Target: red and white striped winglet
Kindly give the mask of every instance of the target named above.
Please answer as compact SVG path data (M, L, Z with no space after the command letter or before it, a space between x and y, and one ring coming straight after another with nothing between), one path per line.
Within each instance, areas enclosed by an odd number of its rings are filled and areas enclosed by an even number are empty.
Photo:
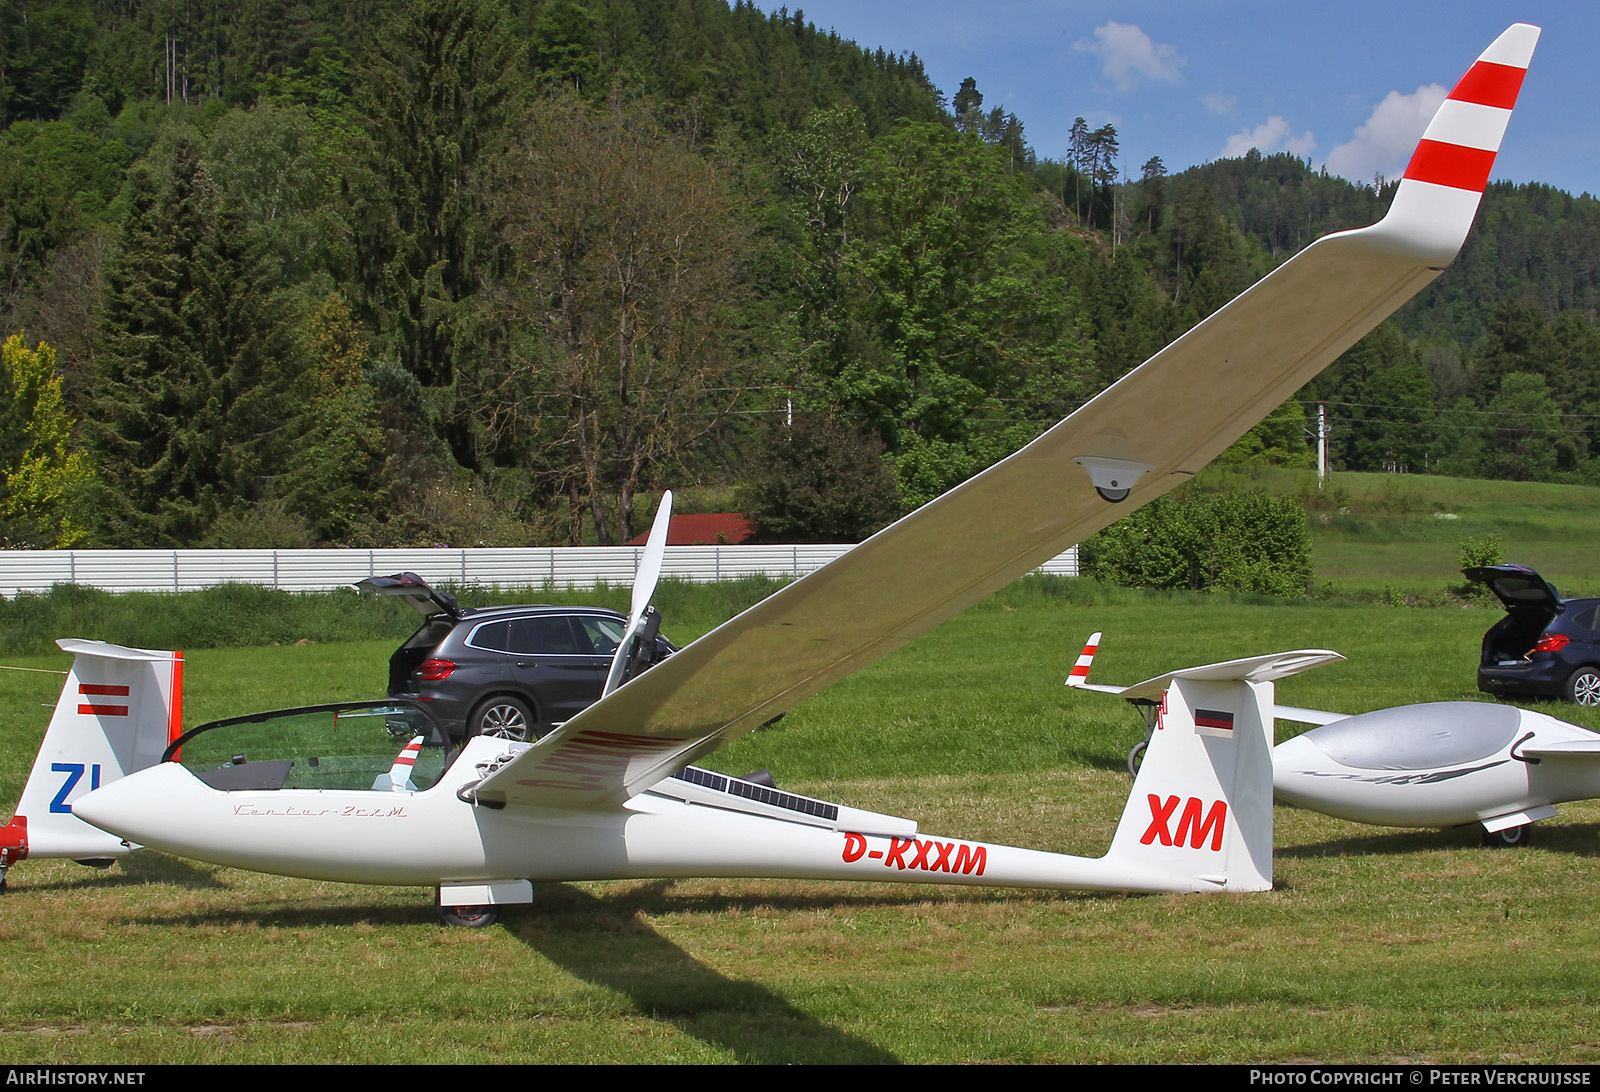
M1087 682L1087 678L1100 641L1102 637L1101 631L1091 634L1075 664L1071 670L1066 680L1066 686L1077 688L1083 688Z
M422 734L411 739L398 755L389 773L391 791L415 791L410 778L425 738Z
M1541 29L1527 24L1515 24L1502 33L1459 81L1430 122L1405 171L1388 214L1373 231L1437 270L1451 262L1464 242L1480 202Z
M1518 23L1507 29L1481 56L1455 86L1430 123L1405 172L1404 179L1480 193L1484 190L1540 32L1538 27Z

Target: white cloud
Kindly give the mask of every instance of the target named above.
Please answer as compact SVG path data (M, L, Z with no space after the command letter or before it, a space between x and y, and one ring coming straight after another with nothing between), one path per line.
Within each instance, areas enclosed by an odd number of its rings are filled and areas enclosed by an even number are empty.
M1236 106L1236 96L1223 92L1211 92L1202 96L1201 100L1208 114L1215 116L1224 116L1234 113Z
M1447 89L1440 84L1429 84L1408 95L1392 90L1373 110L1366 123L1357 127L1354 139L1335 147L1328 156L1327 168L1330 172L1354 181L1367 183L1377 174L1393 179L1400 175L1429 121L1447 96Z
M1100 57L1102 74L1112 80L1118 91L1127 92L1137 88L1141 77L1176 84L1185 60L1174 46L1154 43L1139 27L1110 21L1094 30L1094 41L1077 41L1073 47L1077 51L1091 53Z
M1264 123L1252 129L1248 129L1229 137L1223 149L1218 155L1222 158L1237 158L1254 148L1265 154L1287 151L1297 156L1307 156L1316 146L1313 134L1308 130L1298 136L1294 135L1288 122L1281 116L1273 115Z

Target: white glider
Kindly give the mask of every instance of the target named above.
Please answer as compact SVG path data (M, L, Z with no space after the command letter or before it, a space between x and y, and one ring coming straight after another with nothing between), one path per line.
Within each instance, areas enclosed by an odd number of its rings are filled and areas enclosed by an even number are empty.
M477 924L493 914L482 907L532 898L527 880L677 876L767 876L1138 890L1253 890L1270 886L1271 815L1261 682L1177 677L1174 690L1234 719L1230 737L1170 713L1172 732L1141 775L1108 856L1094 860L917 835L911 821L843 808L684 767L894 650L1195 473L1448 266L1466 237L1539 30L1519 23L1502 34L1462 79L1427 131L1382 222L1320 239L1029 445L736 617L613 692L531 747L476 737L434 784L412 795L337 788L216 787L180 762L162 762L73 800L74 814L123 839L202 860L271 872L350 881L436 886L440 905Z
M1272 748L1273 790L1277 800L1356 822L1393 827L1448 827L1480 824L1488 846L1526 845L1533 822L1557 815L1556 803L1600 797L1600 734L1539 712L1489 702L1440 702L1409 705L1354 715L1273 704L1265 712L1272 718L1319 725ZM1102 634L1094 633L1068 677L1067 687L1117 695L1147 709L1157 709L1163 695L1148 683L1126 688L1086 682ZM1145 743L1130 752L1130 767L1137 769Z

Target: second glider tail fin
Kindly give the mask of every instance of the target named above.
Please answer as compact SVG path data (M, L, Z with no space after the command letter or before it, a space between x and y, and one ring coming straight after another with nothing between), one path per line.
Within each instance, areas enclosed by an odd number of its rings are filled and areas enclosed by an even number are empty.
M1107 860L1174 878L1174 889L1255 891L1272 889L1273 716L1276 679L1343 658L1327 650L1300 650L1182 670L1127 688L1121 696L1161 701L1159 719L1109 851Z
M128 648L96 641L68 639L57 643L75 657L11 823L0 829L0 864L7 865L26 857L55 857L97 861L131 852L123 841L76 818L72 812L73 801L96 788L157 763L169 742L181 734L182 653Z

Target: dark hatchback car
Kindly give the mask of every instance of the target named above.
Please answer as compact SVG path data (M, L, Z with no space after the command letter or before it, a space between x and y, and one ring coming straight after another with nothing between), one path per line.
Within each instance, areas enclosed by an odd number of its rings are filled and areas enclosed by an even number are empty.
M388 695L422 701L450 738L490 733L524 741L540 736L597 701L628 622L623 615L606 609L535 605L461 609L453 595L433 589L412 572L365 579L356 585L361 591L402 597L425 616L424 622L391 656ZM651 607L641 639L624 678L631 678L677 650L658 634L660 615Z
M1488 630L1483 641L1478 676L1478 690L1495 695L1529 695L1561 699L1581 705L1600 705L1600 598L1561 599L1555 587L1528 566L1507 564L1461 570L1470 580L1485 584L1506 607L1506 616Z

